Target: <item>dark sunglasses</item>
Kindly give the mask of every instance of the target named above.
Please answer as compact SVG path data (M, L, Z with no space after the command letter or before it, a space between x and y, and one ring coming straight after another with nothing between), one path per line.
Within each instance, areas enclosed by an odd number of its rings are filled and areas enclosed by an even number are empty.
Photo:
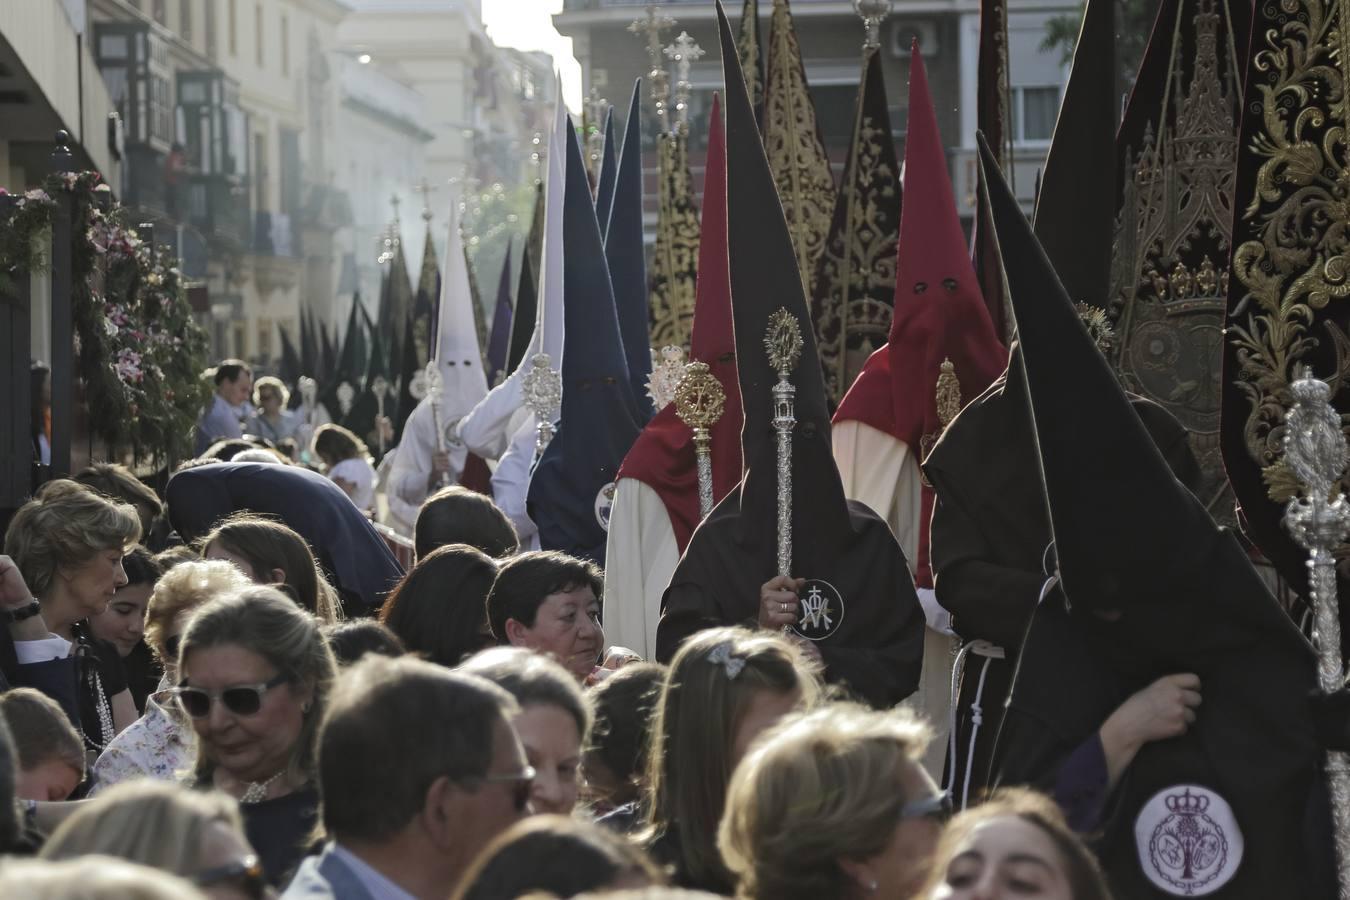
M237 887L252 900L263 900L267 895L267 884L263 868L257 856L249 855L226 865L204 871L192 877L193 883L201 887L209 887L224 883L229 883Z
M532 791L533 782L537 773L533 767L527 766L521 772L482 776L479 781L490 784L500 783L513 785L512 797L514 808L517 813L524 813L528 806Z
M181 684L173 691L183 711L193 718L203 718L209 715L212 704L218 699L233 715L250 716L256 714L261 708L263 696L267 691L288 681L288 676L278 675L265 683L235 686L216 692L210 692Z

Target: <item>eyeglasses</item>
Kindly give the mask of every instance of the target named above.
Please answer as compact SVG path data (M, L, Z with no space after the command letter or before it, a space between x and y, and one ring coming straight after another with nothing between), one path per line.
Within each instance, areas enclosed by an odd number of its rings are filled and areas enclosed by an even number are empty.
M527 765L520 773L488 774L476 779L487 784L499 783L515 785L512 797L514 808L517 813L524 813L528 805L532 791L532 785L537 773L533 767Z
M951 817L953 809L952 799L949 792L944 791L939 793L912 801L902 806L899 816L901 821L923 818L931 818L943 822Z
M250 855L228 864L202 872L192 877L193 883L201 887L208 887L226 882L230 882L239 887L244 894L253 900L263 900L267 895L267 884L264 871L258 857Z
M212 704L218 700L233 714L241 716L251 716L259 712L264 694L269 690L288 681L287 675L277 675L269 681L257 684L233 686L220 691L212 692L184 685L179 686L173 691L180 705L187 714L194 718L203 718L209 715Z

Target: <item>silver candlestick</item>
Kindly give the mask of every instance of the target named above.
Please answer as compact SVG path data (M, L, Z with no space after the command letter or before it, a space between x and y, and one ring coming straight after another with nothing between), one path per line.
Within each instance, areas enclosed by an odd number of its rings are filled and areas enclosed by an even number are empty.
M791 384L790 376L799 359L803 344L800 326L795 317L783 307L770 316L764 340L769 360L779 379L772 389L774 404L773 426L777 435L777 558L778 576L791 576L792 562L792 434L796 423L794 407L795 387ZM790 627L785 625L783 631L789 631Z
M1330 404L1331 390L1326 383L1313 377L1307 367L1301 367L1290 387L1294 404L1285 417L1284 460L1303 486L1303 496L1290 500L1283 521L1297 543L1309 552L1309 588L1314 610L1313 642L1318 656L1319 686L1325 694L1340 691L1346 684L1342 652L1334 552L1350 532L1350 505L1338 484L1347 466L1348 450L1339 412ZM1340 899L1350 899L1350 756L1342 752L1329 752L1326 768L1334 820Z

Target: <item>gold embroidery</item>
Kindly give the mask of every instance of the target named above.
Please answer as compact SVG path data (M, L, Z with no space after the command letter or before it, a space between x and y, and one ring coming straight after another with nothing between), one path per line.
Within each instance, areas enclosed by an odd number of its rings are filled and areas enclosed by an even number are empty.
M657 229L651 277L650 322L650 338L654 346L676 345L687 348L690 340L696 293L697 260L700 229L697 210L692 195L692 184L687 161L687 134L679 132L658 136L660 179Z
M1227 0L1198 0L1178 4L1163 90L1138 148L1126 147L1124 154L1124 198L1116 226L1111 292L1118 342L1104 352L1115 362L1125 387L1161 404L1186 427L1202 472L1197 495L1221 524L1234 522L1232 493L1223 466L1219 439L1222 365L1222 331L1227 302L1228 274L1220 271L1230 252L1242 73L1234 54ZM1186 46L1186 17L1193 23L1194 47Z
M1258 6L1256 21L1269 27L1253 34L1254 65L1248 102L1260 105L1260 125L1246 150L1261 161L1250 201L1237 218L1232 270L1243 291L1228 326L1239 369L1236 387L1247 399L1249 411L1243 430L1248 455L1261 467L1271 499L1283 503L1298 492L1281 461L1285 410L1291 405L1289 386L1299 363L1315 362L1319 374L1340 385L1346 377L1346 360L1333 331L1329 354L1314 329L1335 325L1317 314L1346 294L1346 254L1350 240L1350 174L1346 167L1346 68L1350 66L1345 44L1350 38L1346 0L1277 0L1268 0Z
M923 435L920 441L920 460L926 460L929 453L946 428L959 413L963 404L959 380L955 372L954 365L949 358L944 358L935 386L935 399L939 425L936 431ZM922 479L925 485L930 484L924 475Z
M763 89L761 59L761 51L759 43L758 0L744 0L737 39L737 47L752 107L758 110L763 101Z
M775 0L770 35L763 132L764 145L791 236L804 292L811 297L816 267L827 237L835 205L836 191L828 158L821 137L787 0Z

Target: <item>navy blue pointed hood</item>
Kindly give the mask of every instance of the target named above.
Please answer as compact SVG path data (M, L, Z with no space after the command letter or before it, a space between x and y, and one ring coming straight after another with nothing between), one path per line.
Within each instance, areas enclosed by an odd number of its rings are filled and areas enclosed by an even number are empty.
M603 240L605 235L615 192L618 162L618 155L615 139L614 120L614 108L611 104L606 113L603 128L604 141L597 183L594 205Z
M500 278L487 352L487 361L488 387L492 388L505 373L512 326L513 314L511 292L512 246L509 242Z
M646 385L652 369L648 321L648 287L643 239L643 202L640 94L642 79L636 79L632 93L609 223L605 236L605 249L633 395L640 415L639 424L644 425L656 413Z
M533 474L528 493L528 512L539 529L542 548L559 550L603 565L610 503L619 466L640 432L600 231L575 130L568 129L563 219L564 339L562 366L563 391L560 424Z

